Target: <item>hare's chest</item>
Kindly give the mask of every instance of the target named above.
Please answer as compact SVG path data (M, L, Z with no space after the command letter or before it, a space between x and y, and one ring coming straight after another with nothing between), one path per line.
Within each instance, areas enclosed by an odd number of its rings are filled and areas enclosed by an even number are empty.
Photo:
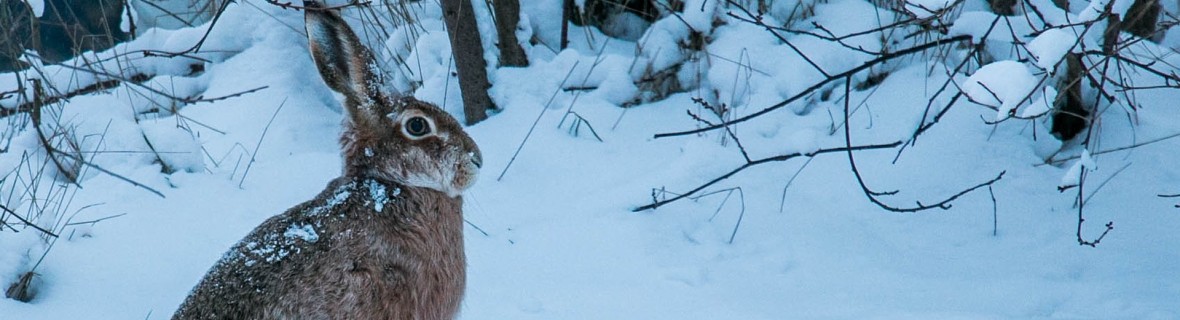
M381 305L380 309L391 308L438 314L422 315L422 319L447 319L457 311L462 297L465 284L465 264L461 248L457 250L438 245L448 241L433 237L398 237L397 240L383 239L376 239L368 245L365 253L354 256L347 266L347 274L358 294L362 296L376 297L377 301L370 301L371 305Z

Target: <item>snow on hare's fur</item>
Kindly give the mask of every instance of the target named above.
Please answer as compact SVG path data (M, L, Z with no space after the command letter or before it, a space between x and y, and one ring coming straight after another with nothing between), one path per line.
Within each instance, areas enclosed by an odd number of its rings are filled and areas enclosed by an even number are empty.
M390 97L379 91L379 78L371 70L372 57L337 13L317 2L306 1L305 19L311 54L325 83L344 96L347 113L342 141L344 164L343 176L334 180L316 197L264 222L232 248L215 264L174 314L173 319L454 319L464 292L466 265L462 237L461 192L473 184L482 161L478 148L456 120L436 106L410 97Z

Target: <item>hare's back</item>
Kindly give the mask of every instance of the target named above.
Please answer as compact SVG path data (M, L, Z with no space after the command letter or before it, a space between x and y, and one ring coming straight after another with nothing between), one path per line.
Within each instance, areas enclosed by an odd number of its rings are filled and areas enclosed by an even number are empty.
M386 257L402 251L399 244L391 243L375 246L371 219L378 213L368 208L377 207L373 199L388 201L393 194L379 195L360 186L353 180L341 178L334 181L315 199L301 204L267 220L231 248L196 287L173 319L271 319L295 316L326 319L347 316L352 319L369 319L364 314L397 315L394 306L375 304L377 300L395 297L405 292L408 266L402 261L391 260Z

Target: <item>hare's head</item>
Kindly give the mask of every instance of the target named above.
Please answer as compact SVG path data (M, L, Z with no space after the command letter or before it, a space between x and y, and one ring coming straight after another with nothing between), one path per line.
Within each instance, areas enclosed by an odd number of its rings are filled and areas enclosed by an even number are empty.
M310 51L321 76L330 88L344 96L344 104L347 114L342 141L346 175L365 176L388 180L410 186L431 188L455 197L473 184L482 163L481 152L456 119L435 105L395 93L389 96L381 92L381 83L372 56L336 11L327 9L317 1L305 1L306 10L305 19Z

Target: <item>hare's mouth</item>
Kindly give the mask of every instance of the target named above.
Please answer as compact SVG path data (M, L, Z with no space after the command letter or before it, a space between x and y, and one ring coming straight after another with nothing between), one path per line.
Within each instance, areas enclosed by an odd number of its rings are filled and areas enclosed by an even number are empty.
M469 152L468 155L471 160L470 161L475 167L477 169L482 168L482 163L483 165L481 153L477 152Z
M474 159L472 161L457 165L456 172L452 182L452 190L448 190L448 194L452 196L457 196L465 190L473 186L477 179L479 170L481 163Z

